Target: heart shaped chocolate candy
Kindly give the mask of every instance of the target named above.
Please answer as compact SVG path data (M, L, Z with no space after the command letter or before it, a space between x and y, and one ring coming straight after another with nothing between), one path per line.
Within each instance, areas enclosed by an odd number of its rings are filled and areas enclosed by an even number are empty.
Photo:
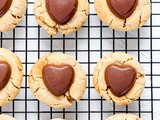
M9 9L11 5L12 1L13 0L0 0L0 17L2 17Z
M138 0L107 0L107 2L108 6L114 15L122 19L125 19L131 15L134 11L138 3Z
M79 0L46 0L46 6L48 13L50 16L52 20L53 20L57 23L61 25L66 24L74 15L77 9L78 1Z
M5 87L9 80L11 75L11 69L10 65L6 62L0 62L0 90L1 90Z
M68 91L72 83L73 83L74 71L72 67L68 65L58 66L50 65L46 65L43 69L42 71L43 77L44 82L49 91L56 96L60 96L62 95Z
M135 83L136 71L133 67L129 66L122 66L114 65L115 64L108 66L105 71L105 78L107 85L107 86L111 91L113 94L119 97L126 94L133 86Z

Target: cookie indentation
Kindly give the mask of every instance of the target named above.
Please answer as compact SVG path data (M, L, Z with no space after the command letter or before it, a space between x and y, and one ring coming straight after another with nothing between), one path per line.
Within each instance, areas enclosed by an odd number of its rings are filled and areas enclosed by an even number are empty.
M11 5L12 1L13 0L1 0L0 3L0 17L2 17L9 9Z
M0 65L0 90L1 90L5 87L9 80L11 75L11 68L9 64L6 62L2 62L1 60Z
M46 65L43 69L42 71L43 77L44 82L46 86L51 93L56 96L60 96L67 92L69 89L72 83L73 83L74 71L72 67L68 65L57 66L51 65Z
M61 25L63 25L67 23L74 15L76 11L78 3L78 1L76 0L46 0L46 6L49 16L50 14L51 19L55 21L57 23Z
M138 3L138 0L107 0L107 2L108 6L115 16L120 17L118 18L124 19L128 18L134 11Z
M122 66L111 64L113 65L108 66L105 71L105 79L108 87L112 92L115 95L119 97L126 94L133 86L135 82L136 75L136 71L133 67L129 66Z

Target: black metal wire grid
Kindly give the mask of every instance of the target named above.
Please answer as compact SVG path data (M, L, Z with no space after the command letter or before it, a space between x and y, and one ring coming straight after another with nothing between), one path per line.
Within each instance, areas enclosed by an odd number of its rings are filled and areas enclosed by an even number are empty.
M160 93L159 95L160 88L160 84L159 80L160 76L160 55L159 57L160 49L160 36L159 32L160 26L160 0L152 0L152 13L150 19L146 25L139 29L131 32L119 32L111 29L101 22L97 16L94 10L93 0L90 0L91 12L89 16L88 20L82 29L70 35L61 35L59 34L53 37L48 36L45 31L41 27L37 26L32 10L33 10L33 0L28 0L28 6L27 13L20 25L18 26L12 31L5 33L0 33L0 46L11 50L17 54L21 59L23 63L24 69L24 81L20 93L15 100L5 106L0 108L1 113L13 116L18 120L48 120L52 118L58 117L63 118L69 120L103 120L111 115L119 113L131 113L136 114L144 120L159 120L160 110L159 111L160 105ZM46 106L37 100L32 94L29 89L27 81L29 72L32 66L37 59L46 54L51 52L60 52L65 53L70 55L76 59L81 63L85 70L87 74L88 81L87 85L87 89L83 98L80 102L74 102L73 106L66 109L60 110L56 110L52 108ZM146 86L144 91L140 99L134 102L130 105L123 107L119 107L112 104L101 98L96 92L93 85L92 80L93 70L97 62L102 56L116 51L126 52L132 55L142 64L145 69L146 73Z

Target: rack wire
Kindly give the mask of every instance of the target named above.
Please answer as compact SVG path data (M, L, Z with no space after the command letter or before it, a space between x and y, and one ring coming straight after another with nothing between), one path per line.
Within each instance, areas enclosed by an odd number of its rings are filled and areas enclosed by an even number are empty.
M0 33L0 46L11 50L19 56L23 63L24 69L23 84L20 92L18 96L10 103L5 106L0 108L0 112L14 117L18 120L49 120L52 118L63 118L69 120L103 120L111 115L119 113L130 113L135 114L139 116L144 120L159 120L160 112L160 81L160 31L160 0L152 0L152 13L150 19L146 25L137 30L130 32L119 32L111 29L100 21L95 12L94 7L93 0L89 0L91 12L87 21L83 26L82 29L70 35L61 35L59 34L53 37L48 36L46 32L39 26L38 26L33 14L33 8L34 0L28 0L28 6L27 13L22 22L12 31L5 33ZM32 66L37 59L50 52L61 52L70 55L80 62L84 68L87 74L88 81L87 85L87 89L84 96L80 102L74 102L73 106L65 109L59 110L54 109L47 106L40 102L34 97L29 88L27 81L29 72ZM135 101L131 104L127 106L121 107L115 105L110 103L103 99L97 94L95 90L92 82L93 70L97 62L102 56L116 51L127 52L133 56L142 64L145 69L146 75L146 86L144 91L140 99Z

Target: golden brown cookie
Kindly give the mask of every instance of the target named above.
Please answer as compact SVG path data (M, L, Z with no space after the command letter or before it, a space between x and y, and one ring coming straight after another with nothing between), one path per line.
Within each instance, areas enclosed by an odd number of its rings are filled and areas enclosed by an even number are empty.
M0 73L1 71L0 79L1 83L0 81L0 106L2 106L8 103L14 99L17 95L19 93L22 82L23 74L23 67L21 62L18 56L14 53L6 49L0 48ZM8 68L6 65L6 64L9 66ZM10 74L9 72L10 70ZM6 81L8 82L5 82Z
M104 98L108 101L111 102L113 102L118 105L125 105L129 104L134 100L138 99L140 96L145 86L145 81L144 79L145 75L144 71L142 67L138 61L128 54L119 52L115 52L117 53L110 54L106 56L103 57L97 64L94 71L93 78L94 85L97 92Z
M74 100L79 101L83 95L86 89L86 75L82 67L76 60L69 56L64 54L56 53L52 53L46 55L38 60L31 69L28 82L31 90L35 97L47 105L56 108L65 108L72 105L72 101Z
M106 2L111 1L111 2L115 1L119 1L117 0L94 0L95 9L97 13L101 20L105 23L110 27L116 30L123 31L129 31L134 30L139 28L145 24L149 18L151 13L151 7L150 0L138 0L137 7L136 5L135 9L131 15L126 18L122 19L122 18L116 16L110 8L108 3ZM116 9L123 10L122 8L118 8ZM124 4L122 4L122 6L124 9ZM127 12L125 11L120 11L125 13ZM121 2L124 1L126 0L121 0ZM125 6L129 6L128 4ZM117 7L119 4L118 2L118 4Z
M0 114L0 120L16 120L16 119L10 116L2 114L1 116Z
M61 24L63 25L56 23L58 22L54 22L57 21L53 19L52 20L51 15L48 14L46 6L46 0L35 0L34 9L34 13L37 21L39 25L45 29L49 35L56 35L59 31L62 34L68 34L72 33L76 31L80 28L81 28L83 24L84 24L88 17L89 13L89 5L88 0L77 0L78 2L78 3L75 13L71 19L69 19L69 21L65 24ZM69 1L74 1L72 0L71 0ZM57 6L59 6L58 4Z
M4 0L3 1L3 5L1 6L0 7L0 32L6 32L16 27L22 19L26 12L26 0L5 0L5 1L4 3ZM11 4L6 2L7 1L12 1ZM7 5L9 4L10 4L11 5ZM8 6L6 7L4 6ZM5 9L8 8L7 9L7 10ZM5 10L7 11L3 11Z
M117 114L119 115L114 115L106 119L107 120L141 120L138 116L130 114Z

